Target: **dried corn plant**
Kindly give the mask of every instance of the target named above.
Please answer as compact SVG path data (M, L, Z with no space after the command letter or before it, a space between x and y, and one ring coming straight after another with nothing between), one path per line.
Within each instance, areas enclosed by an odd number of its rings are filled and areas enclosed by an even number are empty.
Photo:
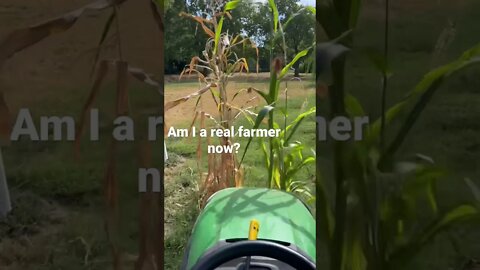
M155 88L160 94L159 104L163 104L163 83L155 80L148 74L141 69L132 66L123 59L118 18L118 9L126 0L96 0L80 8L39 24L15 30L10 33L0 40L0 66L16 54L48 37L68 30L88 11L94 10L96 11L111 10L111 15L105 24L95 57L93 68L95 76L89 96L83 107L77 131L75 143L75 151L78 157L80 146L80 141L88 114L100 92L102 84L111 67L115 68L117 88L115 102L115 112L116 116L128 115L131 110L128 97L128 81L129 75ZM140 196L140 224L139 255L134 269L161 269L163 265L163 232L163 195L161 190L160 194L145 193ZM113 270L121 269L123 264L120 247L118 241L120 236L119 227L118 206L119 190L116 170L118 142L112 140L108 148L104 181L104 193L106 206L105 223L105 228L112 254L113 264ZM118 53L118 59L112 60L101 59L101 50L114 21L115 21ZM0 128L1 138L8 138L10 133L10 114L7 106L3 98L3 91L0 91ZM160 30L160 38L163 38L163 0L145 0L149 2L153 16ZM140 144L140 161L142 165L150 163L149 145ZM160 47L159 63L163 65L163 51ZM4 178L5 182L0 187L7 186Z
M231 11L239 5L240 1L238 0L228 2L211 0L207 6L208 16L203 17L181 12L180 16L191 19L198 23L209 38L201 56L195 56L182 72L180 78L186 74L197 74L198 78L205 86L199 90L189 95L165 104L165 111L196 97L195 116L192 122L193 127L199 120L201 129L206 127L205 120L209 119L216 128L230 129L237 118L242 115L251 121L251 116L255 115L246 104L239 106L233 103L236 96L244 92L250 93L252 89L242 89L238 91L229 99L228 83L231 78L242 72L249 72L248 59L237 56L236 49L249 47L256 50L257 60L256 70L258 73L258 49L252 40L241 35L232 35L222 30L226 18L232 19ZM203 205L208 197L218 190L229 187L237 187L243 185L243 172L234 153L224 153L218 154L208 153L208 171L205 177L202 189L202 199L200 204ZM199 101L206 92L210 94L217 108L218 115L214 116L210 115L198 108ZM221 145L229 146L233 145L233 137L223 137L219 139ZM202 142L199 138L197 153L199 165L202 159ZM211 144L211 138L207 138L207 143ZM202 180L205 175L201 174Z

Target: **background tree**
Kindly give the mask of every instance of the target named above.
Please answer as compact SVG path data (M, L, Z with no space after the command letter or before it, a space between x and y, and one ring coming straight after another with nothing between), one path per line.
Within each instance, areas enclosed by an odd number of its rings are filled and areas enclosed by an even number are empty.
M314 14L310 11L304 8L299 8L297 5L297 10L295 14L290 15L289 18L292 18L285 27L285 39L287 47L287 55L290 59L296 55L301 51L310 47L314 43L315 35L315 18ZM301 62L299 61L294 64L294 77L300 77L300 68ZM308 72L304 68L303 72ZM292 16L296 16L293 19Z
M165 74L179 74L194 55L199 55L203 49L203 45L207 39L207 37L195 22L180 17L180 13L184 12L192 14L197 14L203 9L205 5L204 1L193 1L190 3L184 0L171 0L167 7L165 19L166 23L165 32L166 40L169 40L165 44ZM191 30L195 28L195 32Z
M205 18L209 16L206 12L210 0L189 1L185 0L168 0L166 14L166 30L165 59L166 63L165 70L166 74L179 74L194 55L201 55L208 37L195 21L182 19L179 13L184 12ZM269 49L273 46L273 53L280 55L284 54L282 40L273 41L272 22L267 14L271 13L268 1L259 2L252 0L242 0L238 7L231 12L234 19L225 18L224 27L229 34L235 35L240 34L245 37L249 37L257 46L259 50L259 66L261 72L268 72L270 67ZM282 24L286 24L290 18L294 17L286 26L284 30L286 35L287 57L291 59L300 51L311 45L314 39L314 15L303 7L298 0L284 0L276 2ZM256 57L255 49L236 52L249 60L249 66L253 67ZM296 77L301 71L302 61L298 61L294 67Z

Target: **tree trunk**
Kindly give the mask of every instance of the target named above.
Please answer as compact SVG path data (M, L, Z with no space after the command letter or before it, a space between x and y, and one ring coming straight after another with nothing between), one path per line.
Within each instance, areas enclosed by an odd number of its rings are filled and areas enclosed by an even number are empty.
M0 151L0 219L5 218L10 211L11 211L11 207L10 196L6 177L5 168L1 151L1 148Z
M299 78L300 76L300 72L299 68L300 64L300 61L298 61L294 64L293 69L294 67L294 76L295 78ZM297 48L295 48L295 55L297 55L299 53L299 49Z
M294 70L294 77L299 78L300 76L299 63L298 61L295 65Z

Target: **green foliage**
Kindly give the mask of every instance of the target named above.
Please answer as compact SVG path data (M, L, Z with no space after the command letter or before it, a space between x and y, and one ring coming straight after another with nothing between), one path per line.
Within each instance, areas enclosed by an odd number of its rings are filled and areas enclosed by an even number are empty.
M269 138L268 148L263 140L261 145L265 158L265 166L268 171L267 186L271 188L278 188L285 191L297 193L304 197L307 202L313 202L315 198L314 193L311 191L308 183L296 178L299 171L306 166L315 162L315 151L311 157L303 154L305 146L301 141L290 142L301 124L305 119L314 115L316 111L316 106L302 113L287 125L288 107L284 106L283 111L285 125L278 137ZM279 109L278 105L279 99L279 89L281 81L293 65L308 53L308 49L296 55L291 62L277 73L273 67L271 72L269 92L267 93L257 90L257 93L264 99L267 104L257 115L253 129L257 129L268 115L268 129L279 129L281 125L274 121L274 111ZM253 138L249 138L248 142L245 148L240 164L242 163Z
M315 9L311 7L310 8L298 7L296 12L290 15L283 25L284 33L285 43L287 47L287 56L292 57L299 53L299 52L311 47L315 42L315 16L314 18ZM292 66L295 70L295 75L297 78L300 74L300 60ZM304 68L303 72L308 72L308 69Z
M222 16L218 18L221 32L234 33L239 33L252 39L256 44L260 52L259 67L261 71L269 71L270 63L268 51L273 48L276 54L284 53L278 42L272 43L274 36L271 17L265 15L275 12L277 20L277 32L280 33L280 24L285 24L287 19L292 17L289 28L285 25L286 41L289 57L293 57L299 51L311 46L314 35L314 23L313 8L302 8L297 0L291 0L263 2L248 0L230 1L225 4L220 11L228 11L232 16ZM165 45L165 73L170 74L179 74L195 55L201 55L208 37L203 33L202 28L193 21L183 20L179 17L179 13L183 12L204 18L209 19L203 11L207 10L207 1L193 1L171 0L166 3L165 24L165 37L168 41ZM235 50L237 54L247 58L255 55L250 51ZM216 36L217 45L220 37ZM275 10L270 9L274 3ZM297 16L291 16L298 11ZM293 49L298 46L297 52ZM295 34L293 39L291 34Z
M214 50L214 54L216 54L218 47L220 39L223 29L223 24L225 17L225 15L222 15L215 32L215 40L214 44L215 44ZM238 6L241 1L239 0L233 0L235 1L230 1L226 3L224 10L224 13L228 12L234 9Z
M435 93L441 86L446 79L470 66L480 63L480 44L465 52L460 58L453 62L436 69L428 73L424 77L407 97L407 100L418 99L408 115L402 126L382 157L380 161L380 166L382 169L389 166L388 162L394 157L392 157L399 148L405 139L408 133L416 122L420 115ZM409 104L406 102L400 102L399 105L392 108L396 113L389 112L394 116L399 112L400 112L403 106Z
M273 22L274 33L276 33L278 29L279 17L279 13L276 5L274 0L268 0L271 10L272 10Z
M284 78L287 73L301 58L306 56L308 53L310 49L306 49L302 51L297 53L292 61L284 67L280 73L279 78L280 79Z
M382 118L371 123L368 128L366 140L359 142L334 142L334 184L336 188L334 197L329 199L326 180L321 177L321 172L317 172L317 197L320 233L330 256L330 270L354 269L382 270L395 269L409 269L409 264L420 254L421 250L431 243L437 235L455 226L479 217L479 208L477 204L464 203L447 208L439 200L437 193L438 181L445 177L445 172L437 167L431 158L420 155L422 161L399 162L394 156L434 94L448 78L467 67L477 64L479 59L479 46L466 51L458 60L427 73L408 96L386 110L384 120L385 128L392 128L392 123L398 121L403 112L408 111L407 116L385 151L381 146ZM357 23L360 6L360 1L337 0L339 1L325 1L318 6L320 22L328 36L333 40L354 29ZM331 110L331 114L352 117L366 114L360 102L346 91L345 84L345 57L341 56L332 60ZM377 53L370 53L369 57L382 76L389 77L392 73L387 60ZM352 50L353 41L350 37L339 40Z

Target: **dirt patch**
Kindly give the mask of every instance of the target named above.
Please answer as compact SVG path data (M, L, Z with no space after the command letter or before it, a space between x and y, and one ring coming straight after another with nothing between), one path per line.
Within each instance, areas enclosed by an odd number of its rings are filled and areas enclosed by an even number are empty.
M45 200L33 194L28 193L12 194L14 208L5 220L0 223L0 268L6 270L21 269L25 269L26 264L43 264L47 262L49 258L49 250L47 247L51 246L51 242L60 232L66 218L66 213L59 205Z
M197 181L199 176L187 165L186 159L174 153L170 153L165 170L165 224L164 228L165 242L165 260L166 262L165 269L172 270L179 269L180 264L185 251L192 228L198 214L198 205L199 189Z
M193 169L188 167L185 162L185 158L172 153L169 158L174 160L175 165L166 167L165 170L165 207L165 237L167 238L171 236L175 230L176 221L182 216L182 212L187 208L186 206L193 203L192 197L198 197L198 192L199 188L195 179L199 179L194 174ZM180 180L178 176L184 176L180 178Z

